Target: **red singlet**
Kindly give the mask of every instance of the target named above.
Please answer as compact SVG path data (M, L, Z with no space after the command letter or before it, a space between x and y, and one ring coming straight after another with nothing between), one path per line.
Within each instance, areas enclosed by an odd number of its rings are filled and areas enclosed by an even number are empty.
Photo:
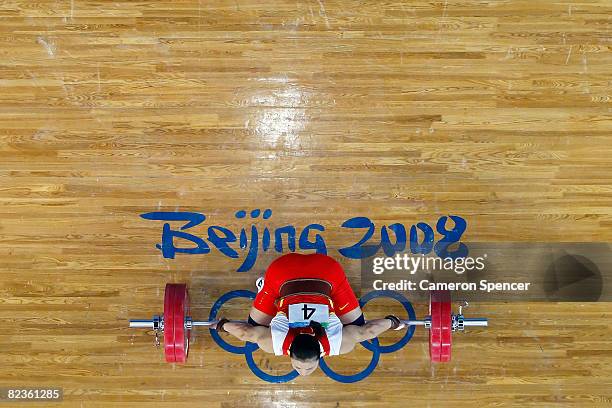
M279 290L282 284L287 281L302 278L322 279L328 282L332 285L330 312L334 312L337 316L341 316L359 307L359 303L352 289L340 264L329 256L321 254L307 254L289 253L278 258L271 263L265 273L263 287L254 300L253 305L258 310L271 316L275 316L281 309L285 309L285 304L280 305L280 310L275 303L279 296ZM297 301L307 303L327 303L325 297L316 295L300 295L298 299L290 299L289 304Z

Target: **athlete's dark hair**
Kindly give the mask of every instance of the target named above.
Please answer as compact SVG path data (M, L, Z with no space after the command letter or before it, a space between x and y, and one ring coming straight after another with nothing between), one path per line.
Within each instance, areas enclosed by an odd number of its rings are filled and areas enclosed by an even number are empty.
M315 331L315 336L307 334L298 334L293 340L289 350L290 357L300 360L320 359L320 352L321 354L318 338L323 335L323 328L319 322L311 321L310 326Z

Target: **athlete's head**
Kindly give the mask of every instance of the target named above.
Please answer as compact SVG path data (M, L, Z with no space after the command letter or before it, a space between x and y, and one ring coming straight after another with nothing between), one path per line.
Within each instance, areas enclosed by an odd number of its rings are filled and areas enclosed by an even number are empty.
M315 335L302 333L296 336L293 340L289 349L289 353L292 365L299 375L306 376L315 371L319 363L320 355L321 353L318 338L322 333L323 329L319 323L312 321L310 325L314 330Z

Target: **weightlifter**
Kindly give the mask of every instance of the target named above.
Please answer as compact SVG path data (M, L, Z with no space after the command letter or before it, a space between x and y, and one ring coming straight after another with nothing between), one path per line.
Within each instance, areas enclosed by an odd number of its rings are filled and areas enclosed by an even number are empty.
M222 319L218 322L216 327L219 332L225 331L243 341L256 342L263 351L277 355L288 355L291 359L292 366L301 375L307 376L316 370L321 356L333 356L350 352L357 343L374 338L390 329L400 330L405 325L397 317L390 315L385 318L365 322L363 313L340 264L327 255L290 253L280 257L271 263L264 275L263 284L255 298L250 312L248 322L235 322Z

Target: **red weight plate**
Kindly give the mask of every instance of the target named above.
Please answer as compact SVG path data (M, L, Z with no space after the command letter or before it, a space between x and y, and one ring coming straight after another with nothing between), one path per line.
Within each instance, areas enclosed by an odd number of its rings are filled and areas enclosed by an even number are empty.
M175 298L174 321L174 341L175 361L178 363L184 363L187 358L189 346L190 330L185 330L185 317L189 315L189 297L186 284L175 284Z
M441 336L441 328L440 307L440 303L433 300L433 291L430 295L429 313L431 321L431 325L429 331L429 346L430 358L432 362L440 362Z
M429 340L430 352L430 358L432 362L445 362L450 361L451 353L452 330L451 317L451 296L449 291L432 291L430 294L430 310L431 324Z
M166 284L164 300L164 349L166 362L175 362L175 345L174 336L175 292L175 284Z
M441 339L440 362L446 362L450 361L451 357L452 335L452 306L450 296L450 292L448 292L448 299L444 300L440 303L441 307Z

